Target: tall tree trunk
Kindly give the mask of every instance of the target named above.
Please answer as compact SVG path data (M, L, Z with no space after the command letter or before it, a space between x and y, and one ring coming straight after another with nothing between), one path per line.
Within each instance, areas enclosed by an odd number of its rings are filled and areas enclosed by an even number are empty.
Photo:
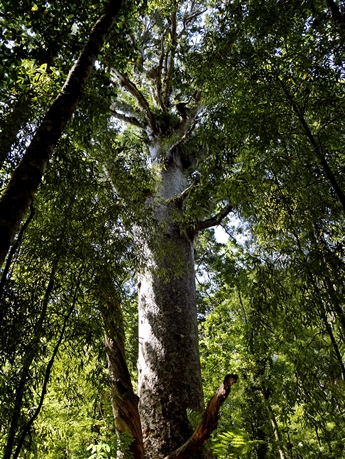
M172 90L176 68L177 50L187 30L204 11L192 2L190 10L182 12L183 22L178 14L179 2L172 2L171 12L166 17L162 16L152 29L154 33L146 38L147 42L143 45L141 36L138 42L142 48L142 65L130 74L115 70L120 86L125 89L126 97L122 102L119 97L112 102L112 114L119 120L142 130L150 155L150 162L160 169L160 183L147 205L153 209L160 233L151 238L146 237L144 229L138 236L139 245L145 247L145 262L139 278L139 410L141 419L146 459L159 459L165 457L185 444L192 434L192 429L187 416L187 409L201 412L203 408L203 398L198 343L198 335L195 288L193 236L199 231L219 223L231 209L229 205L213 218L195 224L192 228L182 230L183 202L187 195L188 185L185 172L195 165L194 156L196 152L185 145L192 137L198 121L198 115L201 108L201 95L198 90L186 91L185 98L177 91ZM202 458L207 454L202 448L195 448L188 457ZM156 59L146 56L145 48L156 50ZM129 93L132 98L133 105L127 103ZM185 47L178 52L187 52ZM159 36L160 47L156 47Z
M182 192L186 185L182 167L176 160L161 172L162 184L154 202L156 218L161 229L160 239L147 244L146 249L147 263L140 277L139 288L139 405L146 457L158 459L164 457L187 441L193 432L187 417L187 408L199 411L203 410L203 398L198 343L198 335L195 293L194 258L193 240L181 232L176 217L180 211L172 199Z

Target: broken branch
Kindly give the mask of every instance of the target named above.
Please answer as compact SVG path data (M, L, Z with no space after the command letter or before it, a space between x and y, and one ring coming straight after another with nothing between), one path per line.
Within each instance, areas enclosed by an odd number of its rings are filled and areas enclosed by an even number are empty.
M224 381L220 386L213 397L210 400L206 408L199 425L193 434L187 442L179 448L168 455L165 459L187 459L191 453L199 450L217 427L218 423L218 417L220 408L230 393L232 385L236 383L238 379L237 374L230 374L225 377Z

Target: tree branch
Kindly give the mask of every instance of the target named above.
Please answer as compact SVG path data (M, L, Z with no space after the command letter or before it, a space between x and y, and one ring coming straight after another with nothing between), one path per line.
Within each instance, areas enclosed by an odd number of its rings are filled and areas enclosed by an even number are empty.
M164 42L167 30L165 30L162 35L161 40L161 53L158 66L157 73L156 87L157 93L157 97L163 113L165 116L167 112L167 110L163 100L162 87L162 72L164 61L165 53Z
M169 160L174 150L180 145L186 141L193 130L197 122L197 115L196 115L193 120L190 127L181 138L174 143L168 150L166 154L167 161L168 160Z
M177 206L181 206L183 202L188 196L192 190L193 189L194 189L196 185L197 184L193 183L192 184L182 191L179 195L175 196L172 200Z
M112 116L113 116L120 120L133 125L142 129L146 129L145 128L144 124L140 123L140 121L136 118L133 116L128 116L120 113L113 109L111 111Z
M224 381L220 386L214 396L210 400L206 408L199 425L188 441L182 446L168 455L165 459L185 459L189 458L191 453L199 450L217 427L220 408L230 393L232 385L236 383L238 379L237 374L230 374L225 377Z
M177 39L180 39L183 35L184 34L189 23L202 14L208 10L206 9L202 9L204 10L198 10L193 13L189 14L191 15L186 15L183 20L183 27L179 34L177 35Z
M211 218L206 220L197 222L194 226L189 229L189 233L193 235L195 235L202 230L213 227L214 226L219 225L221 222L233 209L232 205L228 204L220 211L220 212Z
M137 87L128 77L128 76L116 70L114 71L121 82L129 92L131 94L134 96L140 106L144 111L146 115L148 123L152 131L156 132L156 127L152 112L151 111L149 105L147 101L141 92Z
M167 56L167 64L166 71L165 86L163 98L163 103L165 107L169 107L169 102L171 86L171 83L174 71L175 63L175 57L177 42L177 29L176 10L171 15L170 19L171 21L170 34L171 32L171 49Z
M112 101L111 108L115 110L115 111L120 110L123 114L135 117L139 122L140 122L142 115L142 113L138 110L136 110L133 106L126 102L118 99L116 97L116 99Z

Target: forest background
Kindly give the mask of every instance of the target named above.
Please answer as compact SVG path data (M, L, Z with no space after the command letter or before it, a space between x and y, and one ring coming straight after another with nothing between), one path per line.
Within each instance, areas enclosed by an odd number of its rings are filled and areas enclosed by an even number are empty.
M240 376L221 410L219 423L206 444L216 458L262 459L345 458L344 385L345 374L344 233L344 152L345 85L344 64L345 6L343 1L310 0L123 2L95 63L80 101L57 143L33 201L28 204L2 268L0 283L0 450L5 459L26 458L109 458L129 454L132 437L116 434L109 381L109 347L107 364L105 340L114 325L125 335L127 364L135 392L137 388L138 335L138 282L149 261L146 244L159 245L162 223L156 215L166 195L157 193L173 161L183 170L184 190L166 198L183 237L194 238L197 313L201 372L205 401L211 397L228 372ZM106 2L38 2L22 1L0 1L0 129L0 178L3 197L31 141L64 84ZM229 239L217 243L213 227L221 224ZM182 277L179 263L165 272L163 277ZM201 418L192 408L187 414L194 428ZM165 152L164 161L155 149L157 145ZM153 196L159 203L152 211Z

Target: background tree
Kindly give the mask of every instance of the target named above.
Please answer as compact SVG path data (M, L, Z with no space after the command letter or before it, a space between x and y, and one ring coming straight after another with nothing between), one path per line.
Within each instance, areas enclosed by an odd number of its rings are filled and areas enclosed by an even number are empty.
M249 332L244 335L251 354L255 356L250 378L259 379L254 385L265 403L269 420L274 414L280 435L275 435L280 457L321 457L325 454L334 457L341 455L343 446L339 437L332 445L329 436L339 414L333 410L331 400L338 400L339 406L343 406L343 339L342 335L343 299L336 293L342 282L342 267L343 187L341 170L343 166L341 125L342 113L342 74L343 42L325 4L266 3L248 2L229 6L218 4L217 27L204 44L210 51L203 63L205 88L213 99L212 117L206 136L217 124L230 145L240 145L238 159L224 183L233 198L233 204L239 215L247 220L247 243L242 249L247 254L238 269L251 266L247 293L241 297L254 306L244 317ZM275 371L285 367L274 392L272 382ZM305 424L296 428L296 417L290 413L303 413ZM309 444L293 436L303 431ZM268 448L256 452L265 458L270 453ZM319 422L321 411L331 423ZM334 371L338 383L329 382ZM271 351L270 336L276 341ZM280 394L291 403L276 398ZM288 373L287 386L281 385ZM230 236L234 236L234 229L229 229ZM230 277L224 284L231 286ZM246 368L242 377L249 374ZM230 83L224 86L226 77Z
M80 100L98 54L121 6L121 1L108 3L104 13L95 24L85 45L70 73L65 84L37 129L34 136L23 157L13 173L0 201L0 230L1 234L0 257L0 263L2 264L21 222L33 199L55 147L66 125Z

